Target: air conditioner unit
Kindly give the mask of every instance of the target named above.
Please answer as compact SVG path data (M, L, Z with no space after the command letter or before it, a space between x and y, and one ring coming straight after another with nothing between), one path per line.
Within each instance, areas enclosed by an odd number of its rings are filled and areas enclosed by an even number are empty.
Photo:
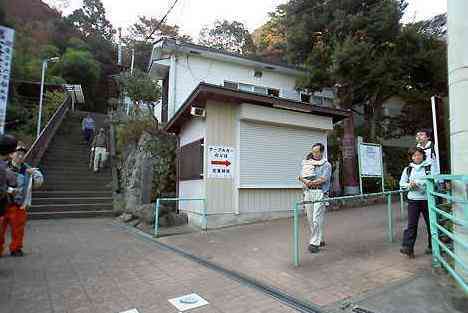
M190 113L192 116L201 117L205 117L205 109L200 107L191 107Z

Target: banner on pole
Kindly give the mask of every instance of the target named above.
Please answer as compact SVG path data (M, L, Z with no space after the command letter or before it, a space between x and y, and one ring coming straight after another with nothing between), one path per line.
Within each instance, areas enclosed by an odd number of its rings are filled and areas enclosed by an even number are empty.
M14 30L4 26L0 26L0 134L4 133L6 114L6 109L8 98L9 85L10 77L10 72L13 52Z

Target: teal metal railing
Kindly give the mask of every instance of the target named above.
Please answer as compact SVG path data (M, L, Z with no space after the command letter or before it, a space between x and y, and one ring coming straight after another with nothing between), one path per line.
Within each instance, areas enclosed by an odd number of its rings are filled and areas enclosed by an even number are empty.
M427 189L432 245L433 267L439 267L442 265L447 271L468 295L468 195L468 176L454 175L437 175L428 179ZM440 181L450 181L453 193L436 191L436 187ZM447 240L442 240L443 236ZM438 198L443 200L437 201Z
M300 261L299 258L300 232L299 227L299 211L304 208L304 204L310 204L319 203L340 201L358 199L371 198L386 197L387 209L387 238L389 242L394 242L394 220L392 204L392 195L399 195L401 216L403 216L404 210L404 206L403 195L406 190L394 190L396 191L391 191L350 196L346 196L330 198L325 198L321 200L313 201L296 201L293 205L293 248L292 259L294 266L299 266Z
M154 236L158 238L160 234L159 225L159 216L160 206L162 202L188 202L192 201L197 202L202 202L203 206L201 212L186 210L182 211L185 212L200 216L202 216L203 223L203 230L207 230L208 225L207 212L206 198L158 198L155 204L154 217L155 215Z

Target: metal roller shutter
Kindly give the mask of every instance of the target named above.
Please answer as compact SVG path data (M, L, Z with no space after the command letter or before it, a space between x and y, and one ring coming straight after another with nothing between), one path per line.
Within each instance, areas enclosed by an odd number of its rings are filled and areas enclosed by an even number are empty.
M241 121L240 134L240 187L249 188L299 188L301 187L296 178L300 174L301 162L314 143L320 142L326 145L326 133L314 130L279 126L243 121Z

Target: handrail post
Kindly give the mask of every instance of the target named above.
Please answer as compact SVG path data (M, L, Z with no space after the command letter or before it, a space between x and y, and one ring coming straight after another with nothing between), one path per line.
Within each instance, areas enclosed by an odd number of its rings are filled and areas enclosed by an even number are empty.
M403 220L404 214L405 216L404 203L404 197L403 192L401 192L399 193L400 203L400 215Z
M208 224L207 207L207 203L206 198L203 198L203 202L202 200L203 206L203 214L204 222L203 220L204 225L204 229L206 232L208 228Z
M394 242L393 220L393 215L391 194L389 194L391 193L387 194L387 214L388 226L387 230L388 240L390 242Z
M432 263L433 267L440 267L440 248L438 243L438 239L437 218L437 214L434 209L436 205L435 198L433 194L434 190L435 190L434 185L434 180L428 178L427 183L427 190L428 208L429 214L430 228L432 248L432 256L433 254Z
M295 202L293 209L293 263L295 267L299 266L299 211L299 203Z
M160 204L160 200L159 197L156 201L155 208L155 220L154 231L154 235L156 238L159 237L159 214Z

